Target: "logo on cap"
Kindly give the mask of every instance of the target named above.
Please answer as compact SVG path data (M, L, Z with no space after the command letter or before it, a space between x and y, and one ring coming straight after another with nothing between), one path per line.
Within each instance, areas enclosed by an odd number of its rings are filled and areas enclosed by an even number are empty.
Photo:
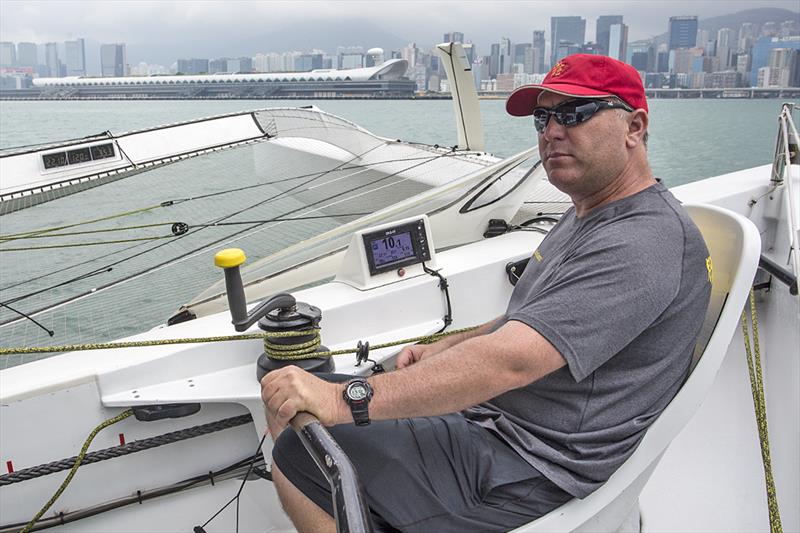
M550 77L557 77L563 74L567 69L568 65L562 61L559 61L551 70L549 74Z

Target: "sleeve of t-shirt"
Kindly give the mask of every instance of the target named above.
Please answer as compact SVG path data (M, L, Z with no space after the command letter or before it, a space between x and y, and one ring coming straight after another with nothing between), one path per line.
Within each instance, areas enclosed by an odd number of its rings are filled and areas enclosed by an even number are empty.
M678 293L680 281L683 250L683 238L663 238L656 232L642 231L630 224L622 223L613 230L600 232L586 239L566 258L546 285L507 319L525 323L545 337L563 356L574 379L580 382L620 351L658 318Z

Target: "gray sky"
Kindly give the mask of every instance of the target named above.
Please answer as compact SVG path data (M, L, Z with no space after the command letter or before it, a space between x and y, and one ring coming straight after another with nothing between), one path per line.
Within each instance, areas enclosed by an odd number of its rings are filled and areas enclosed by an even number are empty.
M0 0L0 41L58 42L83 36L87 41L87 48L102 42L126 42L130 64L141 61L168 65L179 57L251 56L259 52L322 49L333 52L337 44L395 49L412 40L420 46L431 46L440 40L445 31L460 31L477 45L479 53L486 54L490 44L507 35L514 42L530 42L532 29L546 29L549 38L549 17L564 15L577 15L587 18L587 41L594 38L596 17L605 14L622 14L629 29L629 40L635 40L665 33L670 15L698 15L701 19L758 7L776 7L798 11L798 0L614 0L459 1L422 0L390 1L251 1L49 0Z

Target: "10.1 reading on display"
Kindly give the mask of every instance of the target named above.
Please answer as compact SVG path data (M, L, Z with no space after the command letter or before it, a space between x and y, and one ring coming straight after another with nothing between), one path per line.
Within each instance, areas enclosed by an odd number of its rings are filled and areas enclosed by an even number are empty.
M371 245L374 263L375 268L379 268L392 263L415 256L411 235L409 232L405 232L373 240Z

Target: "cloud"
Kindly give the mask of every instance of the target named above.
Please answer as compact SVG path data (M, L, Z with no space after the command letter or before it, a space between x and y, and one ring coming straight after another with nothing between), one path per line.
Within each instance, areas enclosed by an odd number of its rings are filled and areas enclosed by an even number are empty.
M678 0L667 2L653 0L565 1L448 1L434 0L378 1L230 1L74 0L1 0L0 5L0 39L7 41L58 42L79 37L95 42L127 42L129 62L171 63L178 57L209 57L251 55L261 52L319 48L333 53L337 44L397 48L400 44L413 41L422 46L433 46L447 31L461 31L477 45L479 53L487 53L490 44L507 35L515 42L530 42L533 29L545 29L549 38L550 16L577 15L587 18L587 39L594 38L594 18L604 14L623 14L629 27L629 38L635 40L666 32L670 15L692 14L704 18L757 7L778 7L797 11L797 0L740 0L716 1Z

